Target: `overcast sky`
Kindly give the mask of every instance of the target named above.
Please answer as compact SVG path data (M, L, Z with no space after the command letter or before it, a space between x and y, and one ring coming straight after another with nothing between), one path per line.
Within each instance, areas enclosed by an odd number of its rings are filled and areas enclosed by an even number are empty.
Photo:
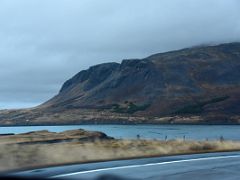
M112 61L119 62L123 59L128 58L141 58L155 53L203 44L240 41L240 0L0 0L0 109L7 108L15 108L35 106L47 100L57 94L63 82L81 70L85 69L92 65Z

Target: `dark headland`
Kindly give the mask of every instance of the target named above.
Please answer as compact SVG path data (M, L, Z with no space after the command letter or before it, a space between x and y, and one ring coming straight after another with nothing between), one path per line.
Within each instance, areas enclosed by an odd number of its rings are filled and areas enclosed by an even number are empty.
M187 124L240 124L240 43L229 43L212 46L206 46L189 48L170 52L156 54L143 59L131 59L123 60L122 63L106 63L93 66L86 70L80 72L64 83L61 89L57 95L48 101L37 107L27 109L13 110L4 110L0 111L0 125L54 125L77 124Z

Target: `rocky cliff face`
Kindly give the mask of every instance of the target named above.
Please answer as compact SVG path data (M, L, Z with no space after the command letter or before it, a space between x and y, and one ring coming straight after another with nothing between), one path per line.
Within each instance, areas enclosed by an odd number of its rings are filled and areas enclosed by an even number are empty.
M121 64L115 63L107 63L94 66L86 70L80 72L64 83L58 95L57 95L36 109L42 110L40 114L45 111L54 111L55 112L85 110L93 111L98 113L122 114L125 116L154 117L177 116L199 116L208 121L219 119L223 122L228 122L230 117L230 122L238 122L240 114L240 43L232 43L213 46L209 46L190 48L164 53L156 54L143 59L137 59L123 60Z
M123 60L121 64L113 63L101 64L82 71L65 83L57 96L50 100L44 105L62 108L112 108L117 105L122 107L131 103L137 106L148 105L141 113L155 115L165 115L178 112L187 105L192 106L199 105L204 113L213 108L216 110L218 107L226 113L236 113L240 111L239 106L240 68L240 43L233 43L216 46L192 48L172 52L153 55L141 60L136 59L132 60ZM201 106L202 102L207 104Z

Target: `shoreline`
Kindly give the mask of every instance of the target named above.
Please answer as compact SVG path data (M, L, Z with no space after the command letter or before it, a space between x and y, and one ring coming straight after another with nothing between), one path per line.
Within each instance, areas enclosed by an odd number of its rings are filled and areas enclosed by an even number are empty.
M193 154L208 153L221 152L240 151L240 141L224 140L225 139L213 140L194 140L176 139L162 140L150 139L152 140L144 139L116 139L99 131L89 131L80 129L78 130L69 130L62 132L51 132L46 130L39 131L35 131L0 137L0 153L1 157L0 172L17 171L23 170L65 165L70 165L82 163L100 162L122 160L141 158L145 158ZM21 161L23 156L26 161Z
M31 127L48 126L77 126L92 125L96 126L109 125L120 125L125 126L131 125L138 126L145 125L143 126L160 125L164 126L167 125L175 125L184 126L182 125L191 126L226 126L235 126L240 125L239 123L204 123L122 123L124 124L118 123L83 123L78 123L74 124L26 124L8 125L1 125L0 123L0 127Z

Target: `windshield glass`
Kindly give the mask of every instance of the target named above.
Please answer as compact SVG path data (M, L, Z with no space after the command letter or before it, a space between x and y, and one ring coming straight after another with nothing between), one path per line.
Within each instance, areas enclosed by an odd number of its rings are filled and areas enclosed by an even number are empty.
M224 162L225 168L236 172L229 163L238 160L240 145L240 70L240 3L235 0L222 1L212 0L180 0L163 1L153 0L149 1L139 0L126 1L94 0L0 0L0 156L0 174L9 176L71 178L93 178L107 174L125 178L142 179L151 179L151 177L172 177L176 174L183 175L183 170L178 165L194 164L186 172L196 172L194 168L217 169ZM200 178L209 177L211 172L204 175L198 171ZM192 179L185 174L180 179ZM32 169L35 173L31 174Z

